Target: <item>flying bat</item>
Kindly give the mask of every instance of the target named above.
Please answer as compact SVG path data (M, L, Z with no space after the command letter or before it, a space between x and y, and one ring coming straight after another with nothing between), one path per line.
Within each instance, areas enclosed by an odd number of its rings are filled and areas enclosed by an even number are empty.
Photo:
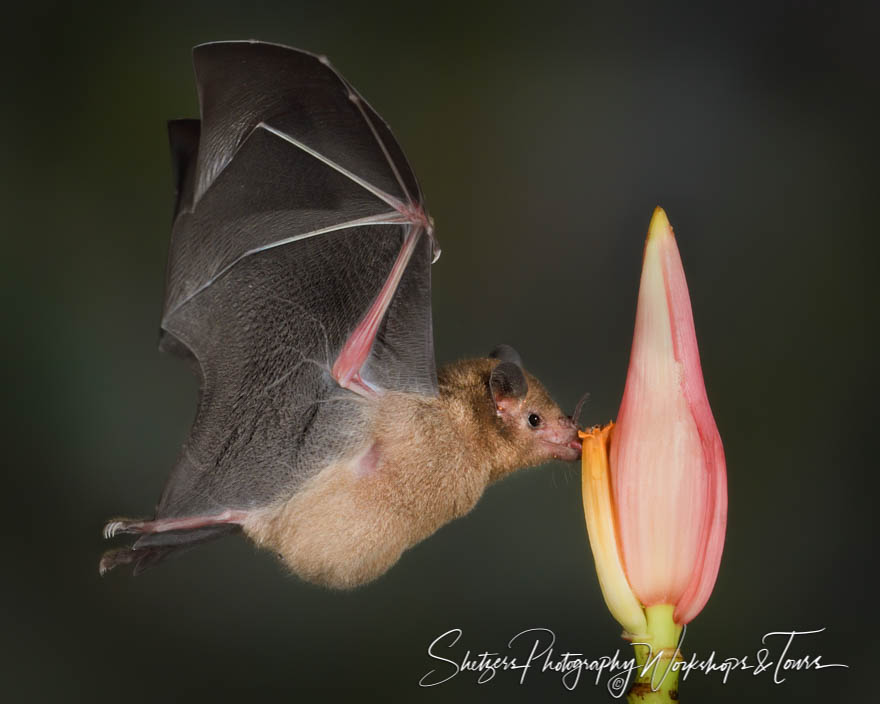
M202 44L192 51L202 117L168 123L176 193L159 347L188 361L201 381L197 415L151 519L113 519L103 529L106 539L125 533L137 536L131 545L104 553L99 568L102 574L117 565L130 565L136 574L189 547L236 532L277 553L288 569L307 581L349 589L387 572L405 550L472 509L488 485L519 468L581 456L576 428L509 346L501 345L488 356L436 368L432 335L430 268L440 251L419 183L386 123L324 57L274 44L238 41Z

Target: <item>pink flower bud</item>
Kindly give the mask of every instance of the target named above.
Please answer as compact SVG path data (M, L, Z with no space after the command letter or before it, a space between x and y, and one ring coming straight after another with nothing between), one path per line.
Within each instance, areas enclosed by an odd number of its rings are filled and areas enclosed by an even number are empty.
M675 605L673 620L679 624L689 623L704 606L714 586L723 547L727 507L726 470L722 444L705 391L687 285L674 235L664 211L657 207L651 222L645 249L631 357L622 403L610 441L609 470L614 520L617 530L615 545L605 547L619 549L619 560L634 596L643 607L665 604ZM593 548L600 579L615 568L601 563ZM588 453L584 445L584 470L597 452ZM588 527L591 523L585 483L585 505Z

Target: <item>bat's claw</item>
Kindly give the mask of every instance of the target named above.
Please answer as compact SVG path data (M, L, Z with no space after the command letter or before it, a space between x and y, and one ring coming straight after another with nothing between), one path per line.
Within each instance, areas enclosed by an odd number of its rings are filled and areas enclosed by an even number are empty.
M129 564L135 561L139 556L136 551L128 548L121 548L123 549L110 550L104 553L100 559L98 569L99 575L103 577L108 572L120 565Z
M104 527L102 532L104 539L110 539L120 534L129 533L138 533L143 531L144 521L121 518L109 521Z

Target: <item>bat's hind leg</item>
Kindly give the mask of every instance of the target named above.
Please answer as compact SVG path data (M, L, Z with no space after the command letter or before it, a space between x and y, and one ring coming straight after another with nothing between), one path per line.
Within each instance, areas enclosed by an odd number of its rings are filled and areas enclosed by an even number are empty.
M224 525L185 534L164 534L174 541L167 544L160 543L141 545L136 544L130 547L108 550L102 556L99 563L99 574L102 576L116 567L130 565L135 576L165 560L169 556L178 555L192 548L209 541L223 537L239 528L235 525ZM159 536L163 534L154 534L145 537L152 542L155 536Z
M149 560L151 551L149 550L136 550L129 548L121 548L106 551L102 556L99 563L99 574L102 576L111 570L121 565L129 565L134 564L134 568L137 569L140 562Z
M131 565L135 576L171 555L180 553L199 544L228 535L239 530L248 513L244 511L229 510L218 514L207 516L145 520L120 518L112 520L105 525L103 532L104 537L109 539L118 535L129 534L141 535L132 546L106 551L99 562L99 573L103 575L119 565Z
M150 534L174 531L189 531L210 526L229 524L241 525L248 515L246 511L228 510L215 515L177 518L168 518L151 520L119 518L109 521L103 528L103 538L109 539L122 534Z

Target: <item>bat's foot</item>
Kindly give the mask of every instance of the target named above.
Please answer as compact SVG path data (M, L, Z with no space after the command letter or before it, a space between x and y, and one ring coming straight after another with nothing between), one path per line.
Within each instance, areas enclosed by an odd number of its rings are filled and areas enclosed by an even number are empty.
M138 549L132 548L124 548L107 551L102 556L99 563L99 575L103 577L106 573L119 566L132 566L132 574L135 576L156 565L170 555L182 551L193 546L187 545L173 545L167 546L146 547Z
M125 548L106 551L99 561L99 572L100 576L104 576L108 572L118 566L130 564L136 560L138 556L135 550Z
M102 532L104 539L111 539L117 535L129 533L144 533L143 526L150 522L142 519L117 518L110 521L105 525Z

